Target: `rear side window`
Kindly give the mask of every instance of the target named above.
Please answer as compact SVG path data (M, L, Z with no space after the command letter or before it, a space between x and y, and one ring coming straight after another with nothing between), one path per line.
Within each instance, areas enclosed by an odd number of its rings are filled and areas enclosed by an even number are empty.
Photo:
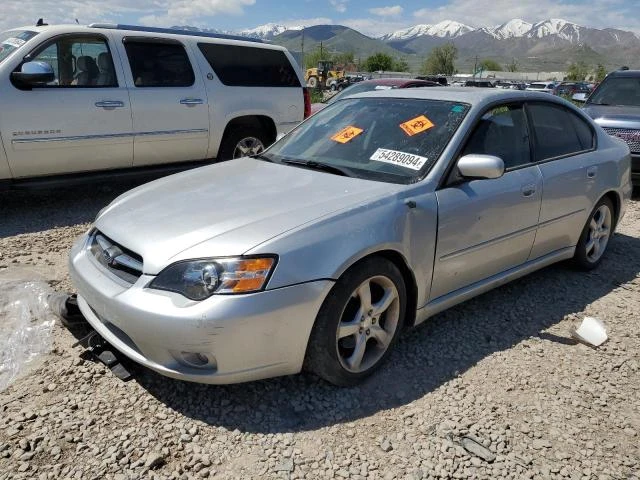
M229 86L264 87L297 87L301 86L296 72L283 51L279 50L231 45L203 43L199 43L198 47L222 83Z
M135 87L185 87L192 86L195 81L194 72L184 46L178 43L148 42L137 40L125 40L125 46L134 81Z
M559 105L537 103L528 105L528 109L532 127L535 133L535 162L574 154L593 148L594 144L594 134L588 124L571 111Z

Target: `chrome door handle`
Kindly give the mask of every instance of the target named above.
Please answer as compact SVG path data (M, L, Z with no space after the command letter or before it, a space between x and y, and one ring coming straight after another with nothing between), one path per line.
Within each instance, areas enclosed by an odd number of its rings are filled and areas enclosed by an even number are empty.
M587 177L590 178L595 178L597 174L598 167L596 166L592 166L587 169Z
M99 108L110 109L117 108L121 108L125 106L124 102L120 101L101 101L95 103L95 106Z
M181 100L180 99L180 104L188 106L199 105L203 104L205 102L201 99L195 98L186 98Z
M535 194L536 190L536 186L534 185L526 185L522 187L521 192L524 197L529 197Z

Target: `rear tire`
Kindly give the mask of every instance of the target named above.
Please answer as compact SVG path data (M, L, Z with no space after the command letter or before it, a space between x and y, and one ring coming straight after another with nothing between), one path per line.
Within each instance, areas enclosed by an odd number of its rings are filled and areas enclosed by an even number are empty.
M597 267L601 262L612 235L615 227L614 208L610 199L604 196L596 205L590 214L579 239L573 259L574 265L583 270L591 270Z
M373 257L365 260L349 270L338 280L325 300L319 312L310 336L304 367L330 383L339 386L353 386L361 382L375 372L384 362L392 350L402 329L406 310L406 288L401 272L391 261L380 257Z
M258 154L265 150L269 143L263 130L255 127L236 127L226 133L222 141L219 151L218 160L228 160Z
M314 76L311 76L307 81L307 86L311 88L316 88L318 84L318 78Z

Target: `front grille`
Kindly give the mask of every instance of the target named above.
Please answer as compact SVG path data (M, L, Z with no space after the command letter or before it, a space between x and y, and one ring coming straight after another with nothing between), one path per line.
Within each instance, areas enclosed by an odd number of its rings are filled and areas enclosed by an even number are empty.
M142 274L143 266L143 260L141 256L129 250L113 241L100 232L96 230L92 235L89 248L92 254L99 264L113 274L131 284L135 283Z
M609 135L614 136L623 140L628 144L631 152L634 153L640 153L640 130L634 129L603 127L603 128Z

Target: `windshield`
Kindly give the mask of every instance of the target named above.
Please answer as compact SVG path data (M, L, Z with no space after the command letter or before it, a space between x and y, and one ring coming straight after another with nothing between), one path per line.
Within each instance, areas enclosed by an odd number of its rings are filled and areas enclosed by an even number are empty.
M38 32L15 30L6 32L0 33L0 63L17 49L23 45L30 39L37 35Z
M603 82L595 91L589 99L589 104L602 105L633 106L640 106L640 78L626 77L610 77Z
M365 98L346 99L330 106L314 115L269 149L261 156L278 163L297 162L319 163L340 169L354 177L394 183L411 183L423 177L436 162L469 110L468 104L437 100L369 97Z
M363 82L348 87L341 92L327 100L326 104L331 104L348 96L360 93L377 90L386 90L394 88L398 88L396 86L382 85L378 83L372 82Z

